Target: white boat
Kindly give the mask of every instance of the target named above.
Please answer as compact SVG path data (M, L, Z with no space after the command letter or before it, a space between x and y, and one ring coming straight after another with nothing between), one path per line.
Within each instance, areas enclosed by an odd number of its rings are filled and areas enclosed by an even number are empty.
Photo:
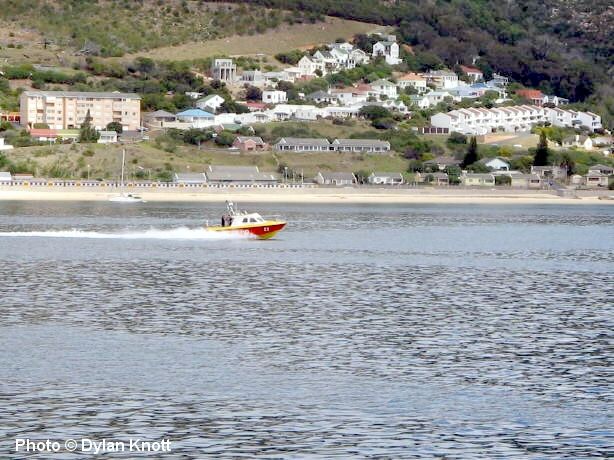
M109 198L109 201L113 202L130 203L142 203L146 201L144 199L136 195L130 194L126 194L124 190L124 177L125 163L125 159L126 153L124 148L122 154L122 167L121 172L120 191L120 195Z

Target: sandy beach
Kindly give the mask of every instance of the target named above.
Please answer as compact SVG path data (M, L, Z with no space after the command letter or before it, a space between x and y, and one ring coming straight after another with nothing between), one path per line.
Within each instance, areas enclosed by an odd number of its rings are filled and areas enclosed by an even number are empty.
M450 189L402 188L398 189L386 188L257 188L246 187L204 188L176 187L174 188L142 188L128 189L127 193L137 194L148 201L167 202L221 202L228 200L239 202L320 203L400 203L426 203L525 204L614 204L614 199L605 199L612 194L607 191L591 191L579 192L577 197L561 197L550 191L536 191L501 189ZM6 186L0 188L0 200L65 201L105 201L119 193L114 188Z

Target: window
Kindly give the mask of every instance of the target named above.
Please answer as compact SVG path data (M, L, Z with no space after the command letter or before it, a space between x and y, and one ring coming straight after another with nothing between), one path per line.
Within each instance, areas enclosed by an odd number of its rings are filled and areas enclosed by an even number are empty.
M248 218L243 218L242 223L248 223Z
M254 218L250 218L250 223L255 223L258 221Z

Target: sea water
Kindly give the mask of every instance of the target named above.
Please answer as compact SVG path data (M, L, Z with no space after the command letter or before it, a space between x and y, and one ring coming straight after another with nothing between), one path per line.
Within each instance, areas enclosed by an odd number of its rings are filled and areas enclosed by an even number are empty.
M273 241L212 235L201 229L206 219L216 223L224 206L193 204L36 203L6 202L0 206L0 458L24 458L14 451L16 438L110 441L171 439L171 450L158 458L515 458L555 459L604 458L614 454L612 370L614 207L533 205L249 205L264 215L279 214L290 223ZM63 451L38 458L83 458ZM134 458L130 454L107 452L106 458Z

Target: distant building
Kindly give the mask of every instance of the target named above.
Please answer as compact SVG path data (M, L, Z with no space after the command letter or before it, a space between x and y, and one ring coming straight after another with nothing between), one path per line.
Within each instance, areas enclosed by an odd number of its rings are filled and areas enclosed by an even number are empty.
M389 142L385 141L369 139L335 139L331 144L332 149L336 151L343 152L368 153L382 153L390 151L391 147Z
M330 142L326 139L322 138L280 138L273 146L274 149L278 151L307 152L319 152L332 150Z
M402 185L404 182L403 174L399 173L392 173L372 172L368 178L368 183L374 185Z
M108 131L109 130L102 130L104 131L99 131L99 138L96 143L104 144L117 143L118 139L118 134L116 131L112 130Z
M542 180L540 176L536 174L511 174L511 186L514 187L534 189L538 189L542 187Z
M144 122L148 127L153 128L159 128L164 127L164 123L172 123L176 121L177 117L173 114L169 112L162 110L157 111L148 113L144 115Z
M516 91L516 94L520 97L530 102L531 104L539 106L543 105L544 95L541 91L533 89L521 89Z
M540 178L545 179L565 179L567 176L567 171L565 168L558 166L531 166L531 174L537 174Z
M225 101L224 98L219 95L215 94L210 95L206 96L197 100L195 105L198 108L206 111L215 113L222 105Z
M179 184L190 185L201 185L207 183L207 176L203 173L174 173L174 182Z
M606 165L600 164L595 164L597 165L590 166L588 169L589 173L592 172L598 172L605 175L609 176L614 174L614 168Z
M397 97L397 86L393 83L385 79L380 79L371 83L372 90L378 95L382 96L383 95L389 98L393 98L393 99Z
M206 172L206 176L209 183L218 184L240 184L247 185L251 184L268 185L273 185L279 183L276 174L260 172L258 167L254 166L216 166L210 165Z
M593 144L593 140L589 137L585 135L580 135L576 134L576 135L565 137L562 141L562 146L567 148L574 147L581 148L588 151L593 150L594 145Z
M472 82L476 82L480 80L483 80L483 72L480 70L474 67L461 65L460 67L463 72L467 75Z
M473 174L469 173L461 176L461 181L463 185L468 186L495 186L495 180L494 175L490 174Z
M422 76L415 73L408 73L398 78L397 83L398 87L404 89L409 87L413 87L419 93L425 93L427 90L427 80Z
M233 146L244 152L257 151L262 151L268 149L268 145L261 137L253 136L239 136L234 140Z
M582 184L589 188L593 188L602 187L607 188L609 184L609 176L597 171L589 171L589 173L584 176Z
M287 94L285 91L277 90L263 90L262 93L262 102L268 104L278 104L287 102Z
M486 159L482 161L485 166L494 171L510 171L510 163L500 158L492 158L490 159Z
M214 59L212 64L211 71L211 75L213 79L218 80L225 82L234 82L236 79L236 66L232 59Z
M133 93L103 92L42 91L24 91L20 97L20 120L21 126L32 127L36 124L47 124L50 129L78 129L84 122L88 112L92 118L91 125L98 130L105 129L108 124L112 122L120 123L125 131L134 131L140 127L140 96Z
M211 125L214 119L214 115L210 113L200 109L190 109L182 111L176 114L177 119L182 122L191 123L194 128L197 128Z
M436 88L443 89L454 88L458 86L458 75L453 72L445 70L432 70L424 75L427 81L427 84L433 84Z
M0 184L4 184L11 183L13 179L11 173L6 171L0 171Z
M357 179L353 173L345 172L318 172L315 178L316 183L323 185L350 186L356 183Z
M373 47L372 56L375 58L380 56L384 57L386 63L390 65L396 65L401 63L403 61L399 57L399 46L395 41L391 41L387 40L385 41L380 41L374 44Z

